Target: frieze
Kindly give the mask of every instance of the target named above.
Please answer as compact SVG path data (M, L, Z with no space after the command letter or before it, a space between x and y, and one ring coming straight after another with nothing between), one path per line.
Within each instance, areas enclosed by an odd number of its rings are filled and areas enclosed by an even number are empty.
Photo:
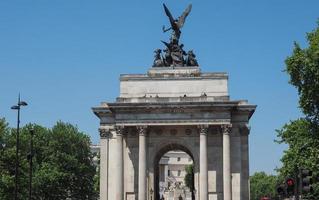
M149 125L156 124L162 124L166 125L175 124L188 124L193 125L204 124L208 124L212 125L229 123L230 121L230 119L188 119L178 119L164 120L158 119L150 120L146 119L142 119L140 120L117 120L116 123L119 124L128 125L139 124L143 125L145 124Z
M159 136L161 136L163 134L163 130L161 129L155 129L155 134Z
M221 129L220 126L211 126L209 131L211 134L212 135L217 135L221 133Z
M185 113L185 108L179 107L177 108L173 108L168 110L169 113Z
M187 135L191 135L192 134L192 130L190 129L185 129L185 134Z
M170 135L175 136L177 134L177 130L175 129L171 129L170 131Z

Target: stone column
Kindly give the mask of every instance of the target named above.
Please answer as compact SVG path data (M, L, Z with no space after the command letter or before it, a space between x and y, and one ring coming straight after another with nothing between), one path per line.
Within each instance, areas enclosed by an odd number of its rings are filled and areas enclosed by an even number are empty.
M109 155L109 144L110 130L106 128L101 128L103 127L99 128L100 136L100 200L108 200L108 175Z
M139 162L138 184L138 200L146 200L146 166L147 162L146 155L146 148L147 148L146 144L146 140L147 126L139 126L137 128L139 135Z
M124 127L122 126L117 126L116 129L117 148L116 151L117 156L116 165L116 172L115 170L116 176L115 184L116 192L116 200L123 200L124 196L123 192L124 190L123 177L123 139Z
M200 168L200 200L207 200L208 198L208 171L207 152L207 141L208 125L201 125L199 126L200 138L200 164L199 162Z
M223 188L224 200L231 200L232 198L232 194L231 183L232 185L231 178L231 164L230 145L230 136L232 124L226 124L221 126L223 137Z

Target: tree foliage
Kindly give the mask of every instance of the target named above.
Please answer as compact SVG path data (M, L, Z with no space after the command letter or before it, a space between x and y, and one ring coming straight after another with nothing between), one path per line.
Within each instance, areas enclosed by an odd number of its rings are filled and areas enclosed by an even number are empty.
M35 129L35 134L33 138L34 142L33 173L33 199L43 199L47 200L64 199L96 199L97 194L94 189L94 178L96 171L92 161L92 155L90 151L90 141L89 137L81 132L75 127L67 123L59 122L51 129L36 125L28 125L22 128L20 134L20 142L19 193L20 199L25 199L28 195L28 183L29 173L28 175L29 166L27 158L29 151L29 145L30 135L29 130L31 126ZM0 140L2 145L0 161L1 178L0 181L0 199L13 199L14 189L14 170L16 142L16 129L10 129L3 119L0 122Z
M294 49L292 55L286 59L286 70L290 77L290 83L295 86L298 90L299 96L299 103L300 107L309 120L315 124L313 125L318 125L319 121L319 27L317 29L307 34L308 46L307 48L303 49L295 41Z
M319 174L319 124L319 26L315 30L307 34L308 47L302 49L299 44L295 43L292 55L286 59L286 72L288 73L290 80L289 82L298 89L299 97L299 106L306 117L290 122L286 124L279 130L277 130L279 140L276 142L288 144L288 148L285 152L281 160L283 165L278 171L281 177L293 176L297 174L297 170L301 168L312 170L316 178ZM319 183L314 183L314 192L312 196L317 198L319 195Z
M280 168L278 170L282 178L290 176L290 177L294 177L298 173L298 169L308 169L313 171L314 177L318 177L319 173L319 141L316 135L312 134L313 129L309 120L302 118L284 125L283 129L277 130L278 136L282 140L276 141L280 143L285 143L289 145L282 158L281 159L283 166ZM319 196L319 184L315 182L314 187L314 191L313 195L317 197Z
M275 190L277 182L277 177L273 175L268 175L264 172L255 172L250 178L250 190L251 200L260 200L262 196L263 197L267 196L272 198L275 197Z
M96 168L96 173L94 177L94 189L96 194L99 194L100 190L100 153L94 153L93 156L93 160L94 158L97 159Z
M193 191L194 187L194 165L192 164L193 165L189 165L185 166L186 175L185 175L184 179L185 185L191 190L189 191Z

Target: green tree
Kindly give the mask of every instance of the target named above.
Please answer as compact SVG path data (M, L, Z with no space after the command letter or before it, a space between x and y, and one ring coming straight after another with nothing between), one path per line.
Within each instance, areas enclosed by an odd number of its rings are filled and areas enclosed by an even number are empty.
M260 198L266 196L271 198L275 197L276 187L277 181L277 177L273 175L268 175L264 172L255 172L250 178L250 190L251 200L260 200Z
M185 175L184 179L185 185L191 190L189 191L193 191L194 187L194 165L192 164L193 165L189 165L185 166L186 175Z
M280 159L283 165L281 168L277 169L280 174L282 178L290 176L290 177L294 177L298 169L302 168L312 170L316 178L319 174L319 148L318 150L319 142L317 136L312 133L313 129L310 121L301 117L300 119L296 120L284 125L282 129L278 130L279 143L284 143L288 144L288 149L284 153L283 157ZM318 183L314 183L314 196L317 197L319 196L319 187Z
M318 126L319 122L319 26L315 30L307 34L308 47L303 49L295 41L293 52L291 56L286 59L286 70L290 78L289 82L298 89L299 97L299 105L303 112L306 116L313 124Z
M28 125L22 128L20 134L20 162L19 191L20 199L26 199L28 192L28 173L29 167L27 157L29 150L29 145L30 135L29 130L31 126L35 129L34 142L33 175L33 193L34 199L44 199L48 200L63 199L97 199L97 194L94 188L94 178L96 171L92 161L92 155L90 151L90 140L88 136L81 132L75 127L67 123L59 122L51 129L47 129L38 125ZM16 130L9 128L3 119L0 124L1 135L1 143L6 144L2 151L2 155L0 158L1 167L0 194L0 199L13 199L14 183L15 142L15 136Z
M302 168L313 170L315 176L319 176L319 151L318 147L319 143L319 68L319 26L314 30L307 34L308 45L309 46L303 49L295 42L292 55L286 59L286 71L290 78L289 82L298 89L299 97L299 106L306 117L290 122L286 124L279 130L277 130L278 136L278 143L283 143L288 144L288 148L285 152L281 160L283 165L278 171L281 177L293 176L297 174L297 169ZM319 188L318 183L314 183L314 193L312 196L316 198L319 196Z
M14 199L14 186L15 178L14 180L15 166L15 148L11 147L15 144L13 140L10 140L11 137L10 130L7 123L6 123L5 119L0 119L0 199Z
M100 153L96 153L98 154L94 154L93 157L96 157L98 160L96 168L96 173L94 177L94 189L96 194L99 194L100 188Z

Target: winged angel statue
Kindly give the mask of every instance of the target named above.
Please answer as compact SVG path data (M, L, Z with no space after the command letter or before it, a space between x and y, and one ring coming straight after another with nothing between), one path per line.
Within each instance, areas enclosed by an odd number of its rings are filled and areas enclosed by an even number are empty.
M171 25L168 29L163 26L163 32L168 32L166 31L172 30L170 41L169 43L162 41L167 48L162 51L165 52L164 56L161 55L162 50L158 49L154 50L155 55L154 60L153 67L173 67L194 66L198 66L197 60L194 58L196 57L192 50L187 53L183 50L184 44L179 44L179 40L181 35L181 29L185 22L186 18L189 14L191 12L192 6L191 4L187 7L180 17L174 20L174 18L165 4L163 4L165 12L169 19Z
M166 30L164 25L163 27L163 32L166 32L172 29L172 31L171 42L178 43L181 34L181 30L180 30L183 26L185 22L186 18L189 14L191 12L192 6L191 4L189 5L180 17L177 18L179 19L174 19L168 8L167 8L165 4L163 4L165 12L169 19L171 26L171 27L167 29Z

